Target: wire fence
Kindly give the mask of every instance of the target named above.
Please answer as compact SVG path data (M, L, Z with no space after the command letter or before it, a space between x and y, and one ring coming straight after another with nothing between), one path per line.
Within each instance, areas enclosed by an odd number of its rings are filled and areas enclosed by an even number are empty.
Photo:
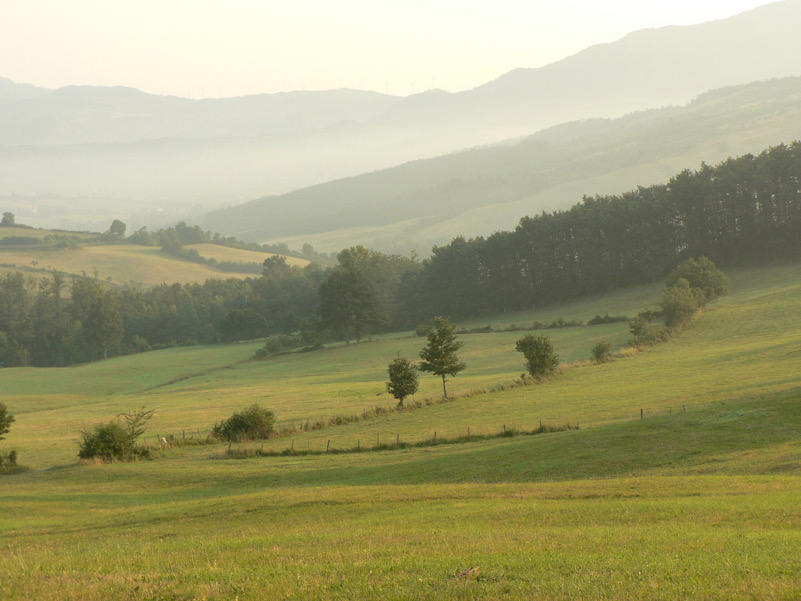
M344 436L338 433L332 435L327 430L362 419L340 420L333 418L312 422L308 420L287 420L266 440L231 443L214 437L211 429L183 429L179 431L159 432L143 438L141 444L148 447L198 446L212 444L227 444L227 454L234 457L340 453L351 453L421 447L471 442L492 439L534 435L580 429L582 422L578 420L540 420L535 426L516 424L465 426L433 429L418 433L390 431L380 427L352 436ZM664 408L642 408L627 415L611 416L601 422L608 423L628 421L642 421L652 418L665 417L688 412L688 404L679 403ZM690 405L691 409L696 410L724 403L718 401ZM369 409L372 419L395 411L376 412Z

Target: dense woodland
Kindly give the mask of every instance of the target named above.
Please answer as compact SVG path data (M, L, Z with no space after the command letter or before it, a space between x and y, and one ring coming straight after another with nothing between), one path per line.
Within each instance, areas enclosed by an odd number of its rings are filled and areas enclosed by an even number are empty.
M438 314L460 318L525 309L662 279L684 259L704 255L723 268L801 259L801 142L771 148L758 156L749 155L678 174L665 185L642 188L622 195L587 198L569 210L523 218L515 230L467 240L459 236L446 246L433 248L430 258L420 261L355 247L341 251L336 266L289 267L280 259L265 260L262 276L241 280L211 280L201 285L162 285L151 289L111 288L91 278L68 279L58 272L38 282L13 273L0 279L0 365L62 365L168 345L228 341L299 332L301 341L311 345L324 337L357 340L369 333L412 327ZM180 244L164 250L180 251Z

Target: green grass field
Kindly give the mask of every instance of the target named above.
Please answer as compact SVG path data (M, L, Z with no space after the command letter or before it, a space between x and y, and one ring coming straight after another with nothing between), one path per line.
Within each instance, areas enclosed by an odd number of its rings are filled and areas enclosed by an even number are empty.
M145 437L209 429L217 421L256 401L275 410L280 423L301 423L395 404L384 388L387 363L399 353L413 359L425 341L407 334L379 337L358 345L335 345L321 351L248 361L260 343L172 349L63 369L2 369L0 395L17 418L0 451L15 448L29 471L0 478L0 599L795 599L801 595L801 392L798 362L801 357L801 264L732 274L732 292L667 343L597 366L586 361L595 342L605 338L620 350L628 339L626 323L548 330L564 363L562 374L538 385L508 387L523 371L522 356L512 348L521 332L462 335L467 370L449 383L455 400L268 441L264 449L321 450L387 442L454 438L467 433L493 433L504 427L534 427L540 422L580 422L580 430L371 452L231 459L224 445L174 447L152 462L81 466L76 459L79 431L143 405L157 410ZM547 310L463 324L503 326L564 318L586 321L597 313L630 314L659 299L660 286L648 286ZM424 374L416 400L441 396L441 381Z

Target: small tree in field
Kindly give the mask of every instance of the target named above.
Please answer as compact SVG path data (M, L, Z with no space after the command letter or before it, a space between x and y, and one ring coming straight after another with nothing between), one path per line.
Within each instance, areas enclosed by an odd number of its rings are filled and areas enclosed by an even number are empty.
M0 403L0 440L4 439L3 435L9 432L11 423L13 423L15 419L13 414L10 413L7 408L3 403Z
M387 390L392 396L398 400L398 408L402 409L405 398L416 393L418 389L418 373L414 366L405 358L398 357L391 362L388 367L389 380L386 384Z
M426 371L442 377L444 398L447 398L446 375L454 376L465 369L466 365L460 361L457 352L463 347L463 342L457 340L454 325L444 317L434 317L434 328L426 328L428 343L420 352L421 363L419 367L420 371Z
M524 354L530 375L535 378L548 376L555 371L559 363L559 356L554 352L553 345L549 337L542 335L536 336L528 334L516 342L516 350Z

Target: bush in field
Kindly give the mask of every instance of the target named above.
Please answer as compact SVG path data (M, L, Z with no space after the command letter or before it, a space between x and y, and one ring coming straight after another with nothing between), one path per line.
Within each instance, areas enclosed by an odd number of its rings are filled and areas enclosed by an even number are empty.
M662 327L657 327L653 325L654 319L661 315L661 314L646 308L642 311L634 318L629 321L629 326L632 336L629 342L631 346L636 346L652 344L666 340L668 336L668 332L666 328Z
M83 459L90 459L97 458L107 462L116 461L129 461L139 458L149 458L150 454L148 449L136 447L136 441L145 431L144 424L153 416L153 410L147 410L143 408L127 414L120 414L124 421L115 420L94 426L92 430L81 432L82 438L80 443L78 456Z
M704 294L702 290L698 288L692 288L688 280L680 277L675 284L665 289L661 303L660 302L663 312L665 325L669 328L674 328L687 322L698 310L702 306L704 298Z
M15 420L14 415L9 412L6 406L2 403L0 403L0 440L4 439L3 435L9 432L11 423Z
M528 334L516 342L516 350L523 353L526 360L528 370L531 376L535 377L544 377L553 373L556 369L559 363L559 357L554 351L553 345L549 337L544 335L536 336Z
M599 364L607 362L611 359L611 344L607 341L601 341L594 345L591 351L593 359Z
M682 279L686 280L691 288L700 298L700 305L726 295L729 291L729 281L727 277L721 270L717 269L711 260L703 256L696 259L689 259L680 264L667 278L665 284L667 288L672 288Z
M215 425L212 430L212 435L229 442L238 442L244 440L253 440L266 439L272 433L275 421L274 413L255 404L240 412L236 412L229 418Z

